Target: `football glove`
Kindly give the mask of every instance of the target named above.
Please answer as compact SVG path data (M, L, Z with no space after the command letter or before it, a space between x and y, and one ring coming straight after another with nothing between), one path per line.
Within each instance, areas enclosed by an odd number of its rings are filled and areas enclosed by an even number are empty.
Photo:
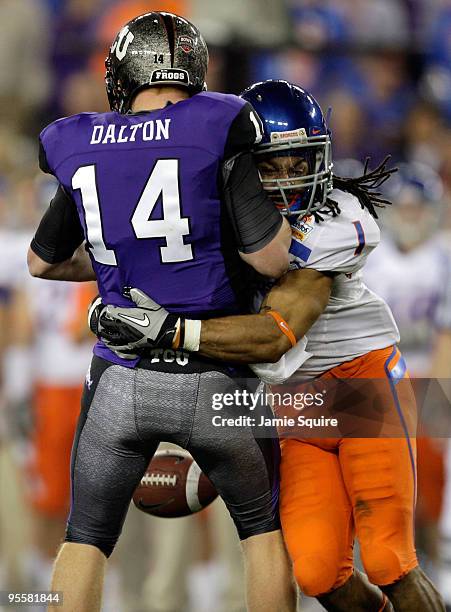
M88 316L90 329L111 350L122 358L133 359L144 353L146 349L158 347L163 348L172 348L178 329L179 316L170 313L139 289L132 288L127 291L127 296L135 303L137 307L118 307L110 305L103 305L100 297L96 298L90 307Z

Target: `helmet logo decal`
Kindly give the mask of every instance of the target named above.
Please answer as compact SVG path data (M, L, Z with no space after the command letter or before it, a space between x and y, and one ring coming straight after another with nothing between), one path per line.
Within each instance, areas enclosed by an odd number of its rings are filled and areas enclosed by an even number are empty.
M194 52L195 44L193 39L187 36L180 36L178 40L178 45L186 54Z
M134 36L132 32L130 32L128 26L125 26L121 31L118 36L116 40L111 48L111 53L115 52L116 56L119 61L123 60L127 53L128 48L130 44L134 39Z
M307 136L305 128L300 128L296 130L277 132L271 132L270 138L272 143L277 142L291 140L300 140L307 143Z
M165 69L161 68L153 71L149 83L164 82L175 82L184 84L189 86L189 75L186 70L176 69Z

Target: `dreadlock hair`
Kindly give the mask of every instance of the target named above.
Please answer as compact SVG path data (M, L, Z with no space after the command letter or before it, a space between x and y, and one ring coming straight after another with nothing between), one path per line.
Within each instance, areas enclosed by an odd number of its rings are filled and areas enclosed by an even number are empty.
M392 202L382 197L381 191L376 191L389 179L391 175L397 172L398 168L394 167L390 169L386 167L391 157L389 154L374 170L368 172L370 157L366 157L363 174L356 178L342 177L332 174L334 188L350 193L358 199L362 209L367 209L374 218L378 218L376 208L384 208ZM323 208L313 213L316 222L324 221L323 215L331 215L335 217L339 215L341 211L337 202L328 197Z

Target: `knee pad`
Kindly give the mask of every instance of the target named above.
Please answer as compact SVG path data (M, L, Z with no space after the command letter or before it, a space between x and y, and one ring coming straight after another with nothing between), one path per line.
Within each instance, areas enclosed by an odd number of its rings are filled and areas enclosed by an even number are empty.
M257 499L238 504L232 504L225 500L224 501L231 516L237 530L240 540L244 540L252 536L268 533L280 529L280 519L278 509L276 506L269 490L266 494Z
M294 560L293 569L297 584L305 595L312 597L317 597L341 586L349 577L350 573L342 578L340 575L340 568L336 566L324 556L318 554L314 555L302 556Z
M106 558L109 558L113 551L119 536L112 538L100 537L81 532L69 526L66 531L65 542L78 543L90 545L96 547L104 554Z
M376 585L386 585L394 583L398 580L405 574L407 569L401 561L397 551L388 546L379 543L377 546L369 547L361 546L361 555L364 568L370 582Z

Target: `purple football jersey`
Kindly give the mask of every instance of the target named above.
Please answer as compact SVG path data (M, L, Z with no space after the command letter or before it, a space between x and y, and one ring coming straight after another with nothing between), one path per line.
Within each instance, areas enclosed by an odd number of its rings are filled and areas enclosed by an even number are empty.
M232 230L227 226L218 188L218 178L229 128L246 102L235 96L205 92L158 110L126 115L115 113L84 113L56 121L43 130L40 136L48 167L75 201L88 244L103 303L126 306L134 305L122 295L124 287L139 287L171 312L182 312L198 318L242 312L237 296L232 288L236 265L230 264L238 258Z

